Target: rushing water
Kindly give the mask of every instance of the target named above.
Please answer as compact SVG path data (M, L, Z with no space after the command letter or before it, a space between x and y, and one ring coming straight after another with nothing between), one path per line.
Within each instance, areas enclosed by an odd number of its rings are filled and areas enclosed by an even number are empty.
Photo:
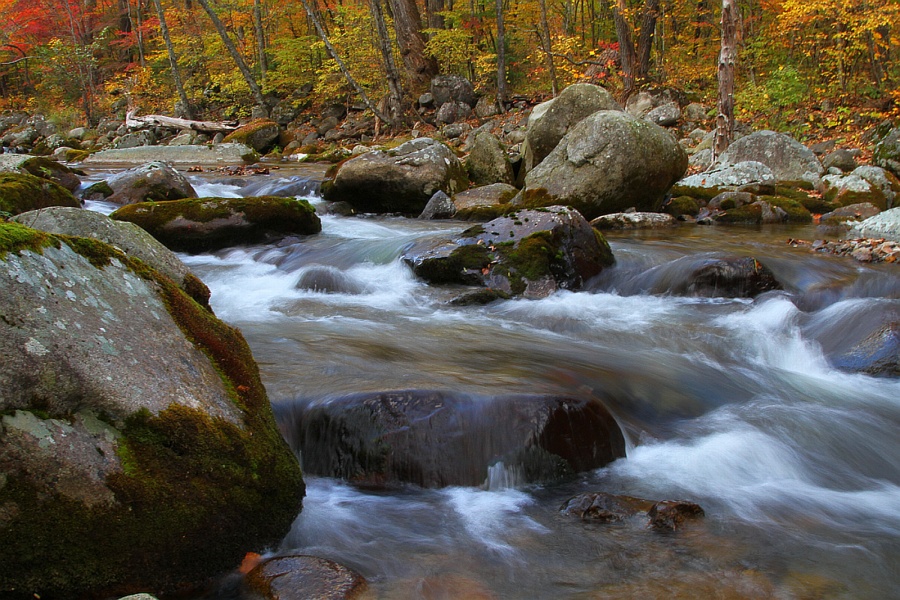
M835 370L835 359L882 324L900 319L900 269L894 265L871 266L787 246L786 238L813 238L814 230L682 227L673 231L608 236L618 262L586 291L560 292L542 300L508 300L481 307L453 307L446 302L462 290L430 287L416 280L397 259L404 246L421 236L460 232L467 223L325 216L321 235L182 258L212 288L212 307L222 319L240 328L252 348L275 407L351 392L419 388L478 394L553 393L601 398L617 416L628 437L628 457L560 486L504 486L505 472L486 474L483 488L364 490L339 481L309 476L304 508L278 552L308 553L337 560L363 574L378 598L900 598L900 381ZM673 534L659 534L636 523L593 525L559 514L561 502L583 491L605 491L659 499L680 497L703 505L707 518ZM710 257L753 255L773 270L786 289L754 300L678 297L669 293L692 267ZM200 195L241 195L240 187L197 179Z

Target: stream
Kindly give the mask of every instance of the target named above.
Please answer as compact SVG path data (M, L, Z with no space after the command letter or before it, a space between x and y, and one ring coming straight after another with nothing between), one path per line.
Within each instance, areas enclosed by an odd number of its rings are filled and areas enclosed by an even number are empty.
M682 226L672 230L607 234L618 263L580 292L558 292L543 300L508 300L471 308L448 305L463 289L431 287L415 279L397 256L418 237L459 233L472 223L380 217L323 216L321 235L180 258L212 289L211 305L220 318L241 329L251 347L275 410L355 392L420 389L479 395L539 393L600 397L626 432L628 457L559 485L523 485L501 472L486 473L482 487L366 489L308 474L304 508L277 552L311 554L332 559L359 572L369 581L371 598L593 599L598 598L900 598L900 380L837 370L835 360L883 323L900 321L900 267L821 255L784 243L789 238L816 239L813 227L750 228ZM707 517L672 533L659 533L636 523L594 524L560 514L560 504L578 493L595 491L700 503ZM751 299L677 297L670 292L693 267L710 257L753 256L771 268L786 289ZM191 179L201 196L240 196L248 190L203 176ZM254 195L310 175L300 170L267 176Z

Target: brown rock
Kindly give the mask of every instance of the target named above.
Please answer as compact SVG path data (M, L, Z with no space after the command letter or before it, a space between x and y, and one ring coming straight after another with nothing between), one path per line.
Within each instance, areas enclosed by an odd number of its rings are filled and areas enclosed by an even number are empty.
M293 555L272 558L259 564L246 576L245 584L251 591L261 595L267 600L353 600L361 597L368 587L366 580L359 574L340 564L320 557L301 555Z

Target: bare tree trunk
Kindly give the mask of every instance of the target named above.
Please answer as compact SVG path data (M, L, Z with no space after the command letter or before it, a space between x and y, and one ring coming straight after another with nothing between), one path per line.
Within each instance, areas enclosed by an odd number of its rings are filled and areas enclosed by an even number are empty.
M438 13L445 11L444 0L426 0L425 4L426 8L426 18L429 29L445 29L445 24L444 17Z
M396 121L403 110L403 90L400 75L395 62L393 53L392 42L385 22L380 0L369 0L370 10L376 25L376 31L383 60L392 102L389 111L392 122Z
M425 54L426 39L422 31L422 22L415 0L388 0L393 18L395 30L402 60L413 86L420 87L429 83L432 77L438 73L438 66L436 61Z
M184 114L188 119L193 119L193 113L181 79L177 58L166 21L164 11L161 4L161 0L153 0L159 21L160 31L166 47L170 64L174 84L183 108Z
M641 21L641 26L637 51L637 68L634 76L639 83L648 79L650 68L650 59L657 20L659 16L660 0L645 0Z
M497 103L502 113L506 111L507 94L506 71L505 38L505 25L503 7L503 0L496 0L497 39L496 37L497 55Z
M234 43L229 36L225 26L212 9L208 0L196 0L209 16L222 41L249 87L256 103L260 107L265 109L265 101L261 89L254 78L249 68L237 50Z
M718 65L718 108L716 120L716 129L712 152L712 161L713 165L732 142L734 131L734 93L735 65L737 54L737 38L739 18L736 6L735 0L722 0L721 37L721 47Z
M636 73L636 55L632 35L632 29L627 19L627 11L626 0L617 0L617 4L613 9L613 14L616 32L619 44L620 63L622 68L623 76L623 93L626 98L635 89Z
M262 24L262 12L260 0L254 0L253 13L253 18L255 34L257 45L258 62L260 71L260 79L261 85L265 85L266 76L268 68L266 53L266 44L263 25Z
M367 107L372 110L376 117L389 124L394 122L385 115L370 100L364 90L352 76L342 59L339 56L329 39L320 20L313 10L308 0L300 0L311 23L313 24L330 57L335 61L347 81L356 92ZM197 0L204 2L207 0Z
M554 97L557 95L558 91L556 70L552 53L552 42L549 27L546 4L546 0L539 0L541 15L541 31L540 35L549 73L551 78L551 90Z

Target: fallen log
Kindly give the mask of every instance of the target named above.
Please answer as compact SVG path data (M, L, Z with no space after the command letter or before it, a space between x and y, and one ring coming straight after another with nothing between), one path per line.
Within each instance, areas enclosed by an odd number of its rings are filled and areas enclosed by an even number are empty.
M126 126L132 128L138 128L154 126L166 127L184 130L191 130L206 133L228 133L237 129L239 125L237 121L225 121L221 122L189 120L161 115L156 115L136 116L136 111L129 111L126 116Z

